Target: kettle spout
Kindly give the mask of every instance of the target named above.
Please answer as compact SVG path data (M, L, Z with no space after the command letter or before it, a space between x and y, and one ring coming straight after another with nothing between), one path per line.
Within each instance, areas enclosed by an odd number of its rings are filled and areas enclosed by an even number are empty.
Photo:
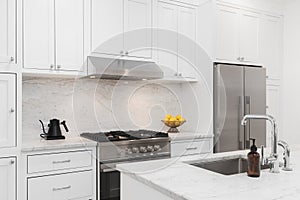
M47 134L45 130L45 128L43 123L40 119L39 122L41 123L43 132L45 134Z

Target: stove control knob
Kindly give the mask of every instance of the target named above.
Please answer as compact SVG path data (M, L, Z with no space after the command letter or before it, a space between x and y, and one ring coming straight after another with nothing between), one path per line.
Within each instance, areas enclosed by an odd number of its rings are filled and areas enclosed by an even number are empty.
M139 151L140 150L136 147L133 147L132 150L133 153L138 153Z
M140 152L142 153L146 153L147 152L147 148L142 146L140 148Z
M126 148L126 150L125 150L128 154L132 154L133 153L131 149L130 148Z
M154 151L158 151L162 149L161 148L160 145L154 145Z
M147 146L147 151L149 152L153 152L154 151L154 147L152 146Z

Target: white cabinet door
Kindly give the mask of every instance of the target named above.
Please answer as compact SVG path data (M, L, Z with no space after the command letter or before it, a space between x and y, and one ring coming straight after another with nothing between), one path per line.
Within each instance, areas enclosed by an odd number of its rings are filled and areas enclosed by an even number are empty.
M24 64L24 68L43 69L47 70L54 69L55 65L54 52L54 0L23 0L23 34L24 42L23 40Z
M151 58L152 36L152 31L150 30L152 26L152 0L125 0L124 3L124 48L125 54L128 54L128 56L142 57L147 58Z
M264 16L260 21L260 56L260 62L263 63L264 67L266 67L267 73L268 78L273 79L280 79L280 73L281 75L280 69L282 65L282 26L280 17Z
M15 158L0 158L0 189L1 187L0 198L2 200L16 200L16 168L15 164L16 162Z
M0 74L0 92L1 96L0 101L0 148L5 147L12 147L16 145L16 78L14 74Z
M10 63L15 61L16 51L15 53L16 35L16 1L10 0L0 0L0 53L0 64L3 63Z
M55 2L55 27L56 43L55 47L56 57L56 69L61 70L65 70L82 71L83 67L84 57L84 17L85 11L84 0L59 0Z
M217 8L217 14L216 12L217 18L216 37L216 58L218 59L225 60L238 61L239 55L239 10L231 7L223 6L219 5Z
M278 85L267 85L267 91L266 89L267 95L266 93L267 111L266 109L267 114L272 116L275 117L276 121L280 123L280 117L279 113L280 105L280 86ZM271 134L272 128L270 124L271 123L267 123L267 140L265 140L269 143L265 144L269 147L270 147L271 139Z
M77 172L58 175L47 176L31 178L28 178L28 200L69 200L84 199L93 195L93 188L93 175L92 171L84 171L82 172Z
M157 53L157 61L163 68L165 77L174 77L178 73L177 64L178 64L177 59L178 48L177 39L177 16L178 10L177 6L170 4L162 2L158 2L157 9L157 20L156 24L159 30L156 37L157 48L161 48L156 51ZM164 32L163 30L173 31L173 34L169 34L168 32Z
M241 11L241 13L239 22L239 44L241 61L248 62L256 62L258 61L259 51L259 23L260 21L259 14L251 12L245 11Z
M178 7L178 34L179 32L178 39L178 70L179 76L188 77L195 77L196 75L196 71L194 68L193 64L195 64L196 56L196 10L195 8L183 7Z
M107 54L120 55L123 50L123 45L124 37L123 39L124 25L123 19L124 17L124 9L123 0L92 0L92 11L91 15L92 21L91 27L92 43L91 47L92 52Z

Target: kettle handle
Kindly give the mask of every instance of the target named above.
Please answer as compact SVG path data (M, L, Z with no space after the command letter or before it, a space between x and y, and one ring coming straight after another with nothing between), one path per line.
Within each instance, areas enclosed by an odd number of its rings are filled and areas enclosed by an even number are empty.
M68 131L69 133L69 130L67 126L66 125L66 121L62 121L61 123L64 127L67 133Z

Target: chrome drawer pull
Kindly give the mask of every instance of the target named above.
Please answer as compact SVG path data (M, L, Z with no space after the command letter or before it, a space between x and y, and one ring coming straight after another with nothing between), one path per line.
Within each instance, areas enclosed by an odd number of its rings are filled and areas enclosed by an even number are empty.
M69 186L57 188L54 188L51 190L55 191L59 191L64 190L71 189L71 185L69 185Z
M196 150L198 148L196 147L187 147L186 150Z
M69 163L72 161L70 160L64 160L62 161L54 161L51 163L56 164Z

